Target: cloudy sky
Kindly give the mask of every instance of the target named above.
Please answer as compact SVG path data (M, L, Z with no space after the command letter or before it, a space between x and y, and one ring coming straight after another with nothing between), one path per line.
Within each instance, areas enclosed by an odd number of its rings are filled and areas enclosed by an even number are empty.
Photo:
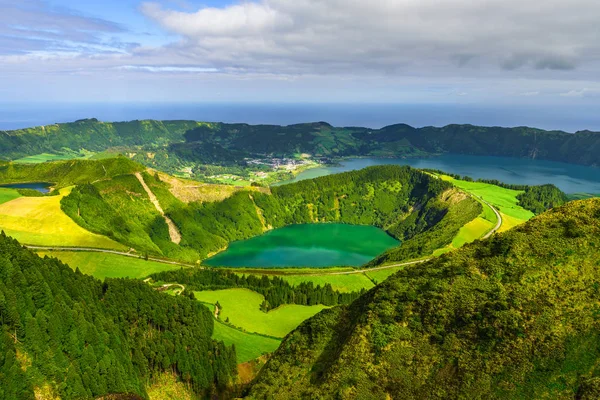
M389 102L419 104L553 105L580 106L600 105L600 6L599 0L249 0L245 1L209 0L169 0L155 1L121 0L0 0L0 96L4 101L25 102L135 101L342 102Z

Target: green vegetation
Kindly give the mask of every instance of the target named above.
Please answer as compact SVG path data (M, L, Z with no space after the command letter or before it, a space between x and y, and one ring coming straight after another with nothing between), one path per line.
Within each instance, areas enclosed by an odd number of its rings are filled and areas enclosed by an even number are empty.
M42 163L52 161L56 161L76 159L90 159L94 154L94 153L82 150L78 153L70 150L65 151L60 153L52 153L54 154L45 153L29 156L14 160L15 163L34 164Z
M469 245L423 264L404 268L350 305L326 310L303 324L286 338L279 349L262 370L250 392L251 398L432 398L596 398L598 391L600 348L600 322L597 303L600 278L600 200L587 200L555 208L508 232Z
M444 153L516 157L541 159L588 165L600 165L600 138L597 133L585 131L574 134L558 131L547 131L525 127L507 128L464 125L450 125L439 128L434 127L414 128L404 124L393 125L378 129L354 127L338 128L323 122L292 125L288 126L206 123L191 121L137 121L110 123L89 119L70 123L10 131L0 137L0 156L13 159L45 153L55 154L78 153L84 149L94 152L117 148L132 155L135 160L149 166L173 173L189 167L199 170L191 173L205 176L232 173L226 168L237 168L244 165L243 158L267 155L292 158L304 153L319 157L364 156L413 156ZM208 164L217 164L225 169L216 174L199 171Z
M534 186L526 188L524 192L517 196L520 206L537 214L539 214L550 209L564 204L569 201L568 196L555 186L550 184L548 185Z
M126 247L106 237L89 232L78 225L61 210L60 205L61 199L70 193L71 188L63 188L58 196L32 197L21 197L0 205L0 230L26 244L45 246L59 246L100 248L120 250L126 250Z
M320 305L307 306L293 305L284 305L270 311L268 313L261 311L261 305L264 300L263 296L253 291L246 289L227 289L214 291L194 291L194 297L201 302L212 304L218 303L223 307L219 312L219 319L224 322L228 320L231 325L250 333L256 333L277 338L282 338L304 321L327 307Z
M46 256L56 258L68 265L73 269L102 280L106 278L127 278L138 279L147 277L152 274L164 271L179 270L180 266L157 262L149 260L106 253L90 252L56 251L42 251L37 253L42 257Z
M330 284L332 289L343 293L352 292L359 292L364 289L365 290L371 289L374 285L364 274L360 274L333 275L313 275L309 276L303 275L293 275L287 274L279 275L279 277L293 286L297 286L302 283L309 282L316 286L320 285L322 287ZM328 270L327 272L332 272Z
M364 225L373 225L384 229L391 235L401 240L407 240L433 230L433 226L443 220L453 206L470 210L461 214L462 224L445 223L429 235L436 238L432 245L445 245L451 242L461 226L473 219L482 211L477 202L450 190L452 185L408 167L392 166L379 166L271 188L272 194L239 192L219 203L193 203L168 213L180 229L183 238L181 244L193 248L205 257L226 247L229 242L249 238L261 234L270 228L277 228L292 224L320 223L331 222ZM421 255L421 248L415 247L409 255Z
M18 198L22 196L21 195L18 191L14 189L0 188L0 204L6 203L13 200Z
M525 192L511 189L507 189L493 184L480 182L472 182L454 179L447 177L441 177L448 180L458 187L490 203L503 213L512 217L525 221L533 217L533 213L519 205L519 201L517 197Z
M0 164L0 183L29 182L50 182L60 188L73 185L99 181L100 180L109 179L119 175L134 173L143 170L142 166L124 157L117 157L97 161L87 160L77 160L50 162L38 164L18 164L12 163Z
M406 238L399 247L389 250L367 264L369 266L374 266L413 259L433 255L436 250L441 249L455 241L457 237L462 240L466 238L463 227L476 218L484 211L481 204L470 197L454 189L433 202L427 204L420 211L424 220L435 221L434 225L428 228L421 234ZM414 221L411 216L398 225L408 233L424 221Z
M226 392L234 380L236 372L236 359L234 349L212 340L214 318L206 307L184 296L168 296L158 293L141 281L118 279L107 279L103 282L77 272L55 259L43 259L2 234L0 240L0 398L6 399L32 399L45 393L46 398L78 399L101 397L110 394L135 394L146 397L146 382L168 371L174 373L198 395L206 397Z
M244 332L229 325L217 321L214 325L213 339L221 341L228 346L234 345L236 351L238 364L253 360L264 354L269 354L275 351L279 346L282 341L270 337Z
M276 308L284 304L294 304L311 306L319 304L330 306L341 304L348 304L357 298L361 294L361 290L350 292L336 292L328 282L321 286L315 285L309 280L301 282L297 285L293 286L284 279L278 276L270 277L266 275L259 276L251 274L247 275L216 269L188 269L162 272L151 275L152 280L160 282L183 284L189 290L199 291L234 288L242 288L249 289L265 297L265 303L260 305L261 310L266 311Z

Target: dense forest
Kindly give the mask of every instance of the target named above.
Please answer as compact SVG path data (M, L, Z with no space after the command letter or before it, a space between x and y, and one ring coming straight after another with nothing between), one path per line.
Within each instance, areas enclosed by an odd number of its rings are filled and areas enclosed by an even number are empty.
M174 297L159 293L143 282L123 279L107 279L103 282L75 271L55 259L46 258L42 259L2 233L0 237L0 383L0 399L33 399L42 392L65 399L93 398L109 394L135 394L146 398L146 387L156 374L166 372L175 373L198 394L204 396L226 392L232 385L236 372L235 350L211 339L213 328L213 317L207 308L195 301L182 296Z
M523 225L484 241L479 241L420 265L405 268L349 305L326 310L306 321L288 336L260 373L249 394L254 399L323 398L367 399L406 398L446 399L451 398L512 398L516 399L553 398L594 399L600 392L600 323L598 303L600 275L600 199L573 202L546 212Z
M251 275L242 275L232 272L215 269L182 269L177 271L167 271L154 274L150 276L153 280L161 282L175 282L185 285L186 289L198 291L227 289L232 288L246 288L261 294L265 297L265 302L262 307L263 311L267 312L284 304L294 304L310 306L320 304L331 306L342 304L348 304L357 299L364 292L340 292L332 289L331 283L323 286L315 285L311 282L303 282L296 286L292 286L286 280L276 276L272 277Z
M300 153L308 153L318 157L363 156L409 156L444 153L532 158L588 165L600 165L600 133L584 131L573 134L560 131L548 131L526 127L507 128L466 125L414 128L403 123L378 129L355 127L337 128L324 122L299 124L287 126L210 123L190 121L156 121L152 120L106 123L91 118L75 122L4 132L0 136L0 158L11 159L48 152L52 153L85 149L91 151L102 151L110 148L133 153L138 161L160 168L176 168L186 161L202 164L230 165L244 163L244 158L261 155L290 156Z
M525 192L517 196L520 206L533 212L539 214L549 209L563 205L569 201L567 195L555 186L550 184L546 185L526 187Z
M179 245L170 242L166 223L148 199L139 181L132 175L122 175L111 179L78 186L62 202L62 209L80 225L94 232L106 235L137 250L192 262L224 249L232 241L246 239L263 233L267 230L293 224L334 222L378 226L398 239L407 241L427 233L427 238L419 241L420 245L411 247L411 251L401 253L402 257L420 256L450 242L462 225L476 217L482 210L478 202L454 190L450 184L409 167L393 166L377 166L358 171L318 178L272 188L271 193L240 191L220 202L193 202L186 204L175 198L168 190L168 186L155 176L143 173L144 180L153 190L167 214L179 228L182 238ZM399 254L387 256L387 260L396 260Z

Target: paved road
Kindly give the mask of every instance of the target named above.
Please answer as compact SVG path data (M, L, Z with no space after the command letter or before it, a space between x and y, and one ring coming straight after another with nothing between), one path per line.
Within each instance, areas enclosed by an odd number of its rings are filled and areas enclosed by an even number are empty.
M493 235L493 234L499 230L503 222L502 216L501 215L496 208L492 206L492 205L481 198L478 199L482 201L482 202L489 206L496 215L497 217L497 223L495 227L482 238L482 239L486 239Z

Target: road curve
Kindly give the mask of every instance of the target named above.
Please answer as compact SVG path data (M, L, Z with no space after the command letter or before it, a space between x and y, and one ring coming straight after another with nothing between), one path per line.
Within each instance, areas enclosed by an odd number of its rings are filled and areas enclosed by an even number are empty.
M497 218L497 223L495 227L489 232L484 236L483 235L482 239L486 239L490 237L496 232L499 230L503 222L502 216L501 215L498 210L489 203L484 200L481 198L479 198L481 201L491 208L494 213L496 214Z

